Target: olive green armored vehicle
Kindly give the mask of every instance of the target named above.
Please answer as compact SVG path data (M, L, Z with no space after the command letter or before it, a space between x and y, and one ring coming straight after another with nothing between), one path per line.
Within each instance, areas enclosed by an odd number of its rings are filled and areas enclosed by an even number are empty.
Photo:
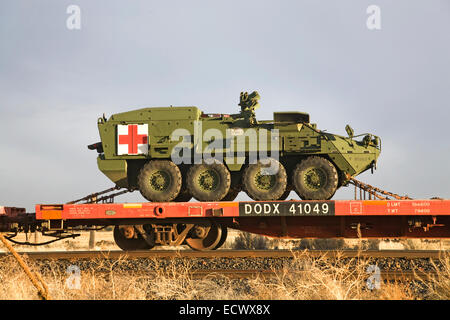
M153 202L188 201L193 197L200 201L232 201L242 190L255 200L284 200L293 189L304 200L326 200L332 198L338 188L346 184L349 176L355 176L367 170L374 169L381 150L381 140L376 136L369 134L355 136L350 126L346 125L347 137L320 131L310 120L309 114L301 112L274 112L273 120L260 121L255 118L255 111L259 106L259 95L256 91L251 93L241 93L238 114L205 114L196 106L178 107L161 107L145 108L113 115L108 119L104 116L98 119L98 126L101 142L87 146L99 153L97 161L99 169L119 187L131 190L139 190L146 199Z

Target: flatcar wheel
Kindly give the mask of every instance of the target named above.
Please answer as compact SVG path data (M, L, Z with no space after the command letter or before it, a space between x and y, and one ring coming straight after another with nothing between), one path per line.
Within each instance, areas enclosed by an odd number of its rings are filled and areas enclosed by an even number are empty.
M227 227L221 226L222 232L222 234L219 243L212 249L215 250L221 247L225 242L227 238L228 232L228 231Z
M337 190L338 182L338 175L335 166L328 160L324 158L315 156L310 156L300 162L296 167L293 173L293 181L297 194L304 200L327 200L331 198Z
M207 224L203 224L195 225L191 231L190 237L185 240L187 245L191 248L198 251L207 250L212 250L218 248L219 243L222 239L222 227L218 224L213 221Z
M243 176L243 184L248 196L254 200L277 200L284 194L287 184L287 175L284 167L281 163L274 159L270 159L270 163L264 164L260 162L256 164L250 164L245 170Z
M114 228L113 235L115 242L119 248L125 251L146 250L154 248L148 244L138 233L136 229L132 226L115 226Z
M174 200L179 194L182 184L182 176L180 170L172 161L166 160L152 160L145 164L138 175L138 187L143 197L152 202L168 202Z
M193 196L195 198L200 201L220 201L226 196L229 191L231 179L230 174L227 168L223 163L216 162L211 164L201 164L193 165L189 170L187 174L187 180L188 190Z

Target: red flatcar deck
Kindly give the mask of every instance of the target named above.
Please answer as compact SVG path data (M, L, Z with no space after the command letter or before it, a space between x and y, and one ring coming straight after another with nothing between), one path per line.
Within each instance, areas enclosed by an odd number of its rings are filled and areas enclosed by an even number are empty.
M450 238L450 200L343 200L321 201L295 201L206 202L164 203L126 203L37 205L35 218L39 221L49 221L63 226L92 225L121 225L171 223L194 223L203 219L214 219L224 226L250 232L274 237L299 238Z
M229 202L137 203L73 204L37 204L35 213L25 213L25 209L8 207L0 207L0 232L17 232L31 230L56 230L87 229L93 226L152 225L197 224L212 220L224 227L231 228L274 237L299 238L450 238L450 200L343 200L321 201L267 201Z
M214 217L292 217L357 216L383 216L387 217L398 216L450 216L450 200L334 200L332 201L304 201L220 202L152 203L119 203L97 204L70 204L36 205L36 220L100 219L107 219L150 218L163 219L167 218Z

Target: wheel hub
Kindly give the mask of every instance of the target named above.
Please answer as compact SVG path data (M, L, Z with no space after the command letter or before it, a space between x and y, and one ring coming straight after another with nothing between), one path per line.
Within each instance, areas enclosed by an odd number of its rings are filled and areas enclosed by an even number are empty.
M153 189L157 191L162 191L166 189L170 184L170 177L166 172L162 171L157 171L153 173L152 173L150 177L150 184Z
M194 231L195 236L200 239L202 239L206 237L208 233L208 229L202 226L195 226Z
M255 185L256 185L258 189L265 190L269 190L274 187L275 183L275 176L273 175L265 175L261 174L261 171L255 175Z
M132 226L121 226L120 229L123 235L126 239L130 239L134 238L135 233L134 231L134 227Z
M213 170L206 170L200 174L198 179L199 185L203 190L207 190L210 191L216 189L219 183L219 177L217 173Z
M318 190L322 188L326 183L326 174L319 168L311 168L307 170L306 171L304 175L304 182L306 186L310 189L314 190Z

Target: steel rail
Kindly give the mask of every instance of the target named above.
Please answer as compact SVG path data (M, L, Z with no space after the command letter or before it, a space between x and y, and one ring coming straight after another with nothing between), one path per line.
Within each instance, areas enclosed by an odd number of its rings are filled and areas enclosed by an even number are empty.
M378 258L433 259L439 259L444 257L450 255L450 251L446 250L370 250L363 251L351 250L282 250L221 250L201 251L179 250L162 250L140 251L118 251L68 251L26 252L19 252L20 255L25 255L32 260L40 260L51 259L55 260L98 259L127 259L150 258L220 258L279 258L300 257L302 256L318 258L322 257L327 258ZM0 258L9 254L6 252L0 252Z

